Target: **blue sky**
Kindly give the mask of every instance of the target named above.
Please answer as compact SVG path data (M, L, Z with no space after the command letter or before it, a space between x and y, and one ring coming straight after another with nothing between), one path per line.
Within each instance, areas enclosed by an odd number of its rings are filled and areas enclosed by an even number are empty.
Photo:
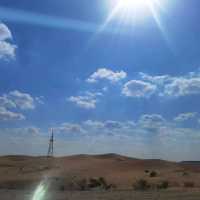
M139 12L133 17L132 9L127 13L115 13L110 17L119 0L103 0L51 1L31 1L21 0L17 2L10 0L1 0L0 5L0 132L1 137L0 146L0 154L27 154L40 155L46 153L48 143L49 129L53 127L56 135L56 155L66 155L80 153L107 153L111 152L145 158L160 158L172 160L199 160L200 128L200 68L199 48L200 40L198 23L200 2L196 0L157 0L161 7L155 5L154 15L149 9L145 13Z

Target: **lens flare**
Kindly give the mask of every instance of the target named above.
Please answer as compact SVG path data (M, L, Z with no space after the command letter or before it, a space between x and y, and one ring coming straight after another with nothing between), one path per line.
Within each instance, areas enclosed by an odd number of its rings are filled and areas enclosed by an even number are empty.
M40 183L36 189L33 195L32 200L44 200L46 194L48 189L49 185L47 181L43 181L45 182Z

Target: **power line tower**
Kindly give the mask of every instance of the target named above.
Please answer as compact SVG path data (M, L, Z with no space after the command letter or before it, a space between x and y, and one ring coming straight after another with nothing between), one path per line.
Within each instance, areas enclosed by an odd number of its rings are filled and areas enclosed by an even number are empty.
M53 128L51 131L51 137L50 137L48 150L47 157L53 157L54 151L54 137Z

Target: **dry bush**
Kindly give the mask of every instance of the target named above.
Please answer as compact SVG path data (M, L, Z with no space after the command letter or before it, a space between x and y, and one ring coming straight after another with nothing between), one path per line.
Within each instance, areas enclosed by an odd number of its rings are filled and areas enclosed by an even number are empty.
M101 184L98 179L94 178L90 178L89 181L89 185L88 183L89 188L96 188L101 186Z
M147 181L143 179L141 179L137 180L133 185L133 188L136 190L146 190L150 189L151 186L150 185Z
M89 189L93 189L97 188L105 190L116 189L116 185L112 184L108 184L106 180L104 179L106 178L100 177L98 178L90 178L89 180L88 187Z
M152 177L157 177L157 175L158 175L156 171L152 171L149 175L149 177L154 178Z
M182 176L183 175L184 176L188 176L189 175L188 172L183 172Z
M157 189L167 189L169 186L169 182L167 181L163 181L157 185Z
M83 191L88 189L88 186L87 179L83 178L83 179L77 181L77 185L79 186L79 189Z

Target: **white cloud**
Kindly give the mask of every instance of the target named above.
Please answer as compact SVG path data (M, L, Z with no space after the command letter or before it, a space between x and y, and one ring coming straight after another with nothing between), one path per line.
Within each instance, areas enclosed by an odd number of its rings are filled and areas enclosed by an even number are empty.
M104 124L104 127L108 129L120 129L123 125L123 124L117 121L108 120L108 122L107 120Z
M148 124L146 123L150 124L154 123L159 124L161 124L165 122L165 120L161 115L157 114L145 114L141 116L139 120L139 123L142 124Z
M23 110L35 109L35 100L31 95L27 93L23 93L17 90L13 91L12 91L8 93L7 98L13 101L17 107L18 107Z
M0 121L7 121L20 120L24 120L25 118L25 116L23 114L17 113L10 111L3 107L0 107Z
M117 82L127 77L127 73L123 71L117 71L115 72L109 69L103 68L101 68L99 69L90 76L87 80L87 82L91 83L95 83L96 82L103 79L106 80L110 80L108 81L115 83L113 82Z
M5 94L4 93L1 97L0 95L0 106L8 108L18 108L24 110L28 110L35 109L37 103L40 104L44 104L43 97L32 97L30 94L21 92L17 90L15 90Z
M166 121L161 115L157 114L144 114L146 115L142 115L139 119L137 123L137 127L138 125L139 129L143 129L147 131L148 132L150 132L156 134L162 127L166 125Z
M197 70L197 72L191 72L183 76L174 76L166 75L152 76L141 72L139 73L141 80L146 81L148 82L156 85L158 89L157 91L159 96L163 96L174 97L178 97L192 95L200 94L200 74Z
M12 35L11 32L5 24L1 23L0 24L0 38L1 42L2 40L11 39L12 39Z
M197 113L193 112L189 112L191 113L182 113L178 115L178 116L174 118L174 121L179 122L183 122L194 119L197 115Z
M104 123L99 121L87 120L88 121L84 121L83 124L84 127L89 128L87 127L94 129L92 128L96 129L100 129L104 128Z
M164 86L164 90L163 94L167 96L176 97L191 95L200 94L200 77L198 78L190 78L176 77L178 78L174 78L174 79L171 83L167 84Z
M6 25L2 23L0 23L0 59L4 58L5 59L14 58L15 56L16 45L12 44L6 40L12 39L12 35L10 31Z
M66 134L71 135L75 134L75 135L79 134L84 133L84 131L82 127L78 124L72 123L64 123L59 126L54 128L55 132L56 132L60 134Z
M154 85L150 83L138 80L132 80L126 83L125 84L122 90L122 94L126 95L124 96L133 97L148 97L152 95L156 91L157 87Z
M102 96L102 93L96 93L86 92L85 95L81 96L72 96L68 98L68 101L75 103L76 105L82 108L87 109L95 109L96 107L97 101L98 103L98 98L96 97L101 96Z
M2 95L4 96L0 96L0 106L7 108L16 108L16 104L10 99L6 96L8 95Z
M168 75L167 75L151 76L151 75L141 72L139 74L142 80L147 81L153 83L157 85L159 84L163 84L171 81L172 79L172 77Z
M42 97L33 97L29 94L27 93L23 93L17 90L15 90L1 96L0 97L0 110L1 112L0 117L0 121L23 120L25 119L25 116L23 114L14 112L13 109L16 110L16 109L21 110L34 110L38 102L39 104L44 103Z

